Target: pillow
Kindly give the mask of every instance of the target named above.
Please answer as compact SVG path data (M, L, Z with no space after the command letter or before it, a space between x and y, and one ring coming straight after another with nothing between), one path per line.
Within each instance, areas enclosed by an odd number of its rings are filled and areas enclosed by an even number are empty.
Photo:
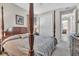
M12 27L10 27L5 31L12 32L13 28L12 30Z
M22 38L22 34L18 34L19 37Z
M15 35L11 36L5 39L2 43L3 44L8 41L10 40L19 39L21 37L18 35Z
M29 33L24 33L26 34L19 34L20 37L23 38L29 37Z
M7 38L8 39L17 39L21 37L17 34L18 35L14 35Z

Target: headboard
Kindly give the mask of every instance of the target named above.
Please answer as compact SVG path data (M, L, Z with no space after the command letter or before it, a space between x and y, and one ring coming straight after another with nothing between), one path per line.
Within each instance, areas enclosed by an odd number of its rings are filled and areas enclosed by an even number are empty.
M11 27L13 28L8 28L7 32L6 30L5 32L5 36L10 36L18 34L21 34L28 33L28 31L26 27Z
M28 31L26 27L13 27L12 30L13 34L19 34L28 33Z

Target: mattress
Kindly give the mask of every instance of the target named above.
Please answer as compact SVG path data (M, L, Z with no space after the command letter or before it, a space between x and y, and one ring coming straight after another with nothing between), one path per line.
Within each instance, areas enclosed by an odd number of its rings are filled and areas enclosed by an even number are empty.
M27 56L29 52L29 38L27 37L23 37L25 38L21 38L17 39L19 38L13 39L4 39L7 41L4 41L5 43L4 42L3 47L5 51L6 52L11 56ZM54 43L54 38L53 38L49 36L35 36L34 41L34 55L37 56L51 56L54 49L55 48Z

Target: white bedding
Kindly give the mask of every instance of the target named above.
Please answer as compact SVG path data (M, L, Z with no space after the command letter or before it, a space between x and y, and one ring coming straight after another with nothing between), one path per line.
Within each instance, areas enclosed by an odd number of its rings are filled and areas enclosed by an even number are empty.
M5 38L5 42L3 41L4 42L3 45L5 52L7 52L9 55L14 56L23 56L28 55L29 49L29 40L27 36L26 38L16 39L10 39L8 40L7 38L7 42ZM45 36L35 36L34 43L34 55L43 56L50 56L52 53L55 47L54 44L54 38L52 38L48 36L49 37Z

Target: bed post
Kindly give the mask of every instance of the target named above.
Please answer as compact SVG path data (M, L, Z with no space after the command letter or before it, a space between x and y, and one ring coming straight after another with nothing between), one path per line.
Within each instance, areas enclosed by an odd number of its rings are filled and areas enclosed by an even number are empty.
M56 11L54 9L54 40L55 38L54 43L55 41L54 45L58 44L57 43L56 34L55 29L56 31L55 19L55 13Z
M3 7L4 6L1 7L2 11L2 42L4 38L4 19L3 14L4 16Z
M29 44L30 48L29 51L29 55L32 56L34 55L34 51L33 47L34 43L34 37L33 33L34 27L34 14L33 7L33 3L30 3L29 10Z
M1 43L3 41L4 37L4 22L3 11L3 7L2 5L1 9L2 21L1 29L2 31L2 36ZM2 44L0 46L0 53L1 55L3 51Z

